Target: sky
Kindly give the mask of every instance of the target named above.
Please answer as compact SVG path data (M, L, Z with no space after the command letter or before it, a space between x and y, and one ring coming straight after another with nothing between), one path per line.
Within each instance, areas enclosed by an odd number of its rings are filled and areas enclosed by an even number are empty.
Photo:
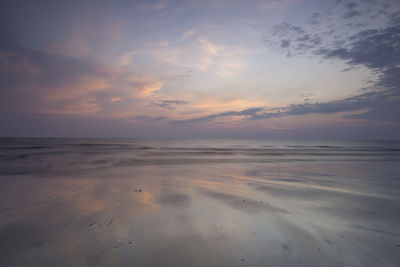
M285 0L243 1L229 0L149 1L103 0L35 1L2 1L0 13L0 137L107 137L130 138L351 138L396 139L400 138L400 0Z

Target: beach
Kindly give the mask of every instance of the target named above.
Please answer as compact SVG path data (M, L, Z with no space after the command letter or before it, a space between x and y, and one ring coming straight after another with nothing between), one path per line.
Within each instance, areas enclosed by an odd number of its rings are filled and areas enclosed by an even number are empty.
M198 140L156 139L45 139L1 138L0 144L0 266L400 266L400 141L342 140Z

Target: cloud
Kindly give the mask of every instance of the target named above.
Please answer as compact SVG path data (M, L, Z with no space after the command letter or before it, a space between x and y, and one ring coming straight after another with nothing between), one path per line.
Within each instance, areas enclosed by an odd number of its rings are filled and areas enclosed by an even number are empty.
M89 30L82 27L73 27L76 28L72 30L66 35L65 40L57 42L53 42L40 48L50 54L54 54L59 55L73 57L84 57L89 55L92 51L92 45L90 42L89 37L90 33Z
M41 74L42 70L37 66L26 58L19 56L19 54L13 51L2 50L4 51L0 51L0 67L1 72L10 75L16 75L20 77L25 80L30 78L37 77Z
M265 119L277 117L313 114L327 114L352 111L370 110L368 112L364 112L360 114L349 115L344 118L359 118L368 119L368 114L377 114L375 107L388 104L387 98L389 97L388 92L368 92L363 94L342 99L324 102L297 104L293 104L286 107L277 108L267 112L259 112L251 116L252 119ZM388 116L381 116L385 113L369 117L369 119L387 121L400 121L400 118L393 116L394 112ZM398 106L395 104L394 109L399 110Z
M36 4L27 2L21 9L17 0L12 9L5 6L0 17L1 35L0 42L0 111L24 111L34 113L67 114L86 115L96 117L115 117L150 121L165 120L164 113L170 112L183 123L230 120L242 123L243 119L254 120L315 113L328 114L339 112L358 112L358 114L346 115L347 119L395 120L398 113L399 95L398 30L400 23L400 13L382 5L368 13L364 7L366 1L344 1L329 15L321 9L307 17L311 22L295 25L286 22L276 26L269 37L279 50L293 57L299 55L324 60L346 62L348 69L364 66L376 73L378 78L371 86L360 91L359 95L331 101L319 102L312 100L273 109L264 106L267 102L260 98L255 102L236 102L227 100L248 88L246 98L254 100L262 82L258 80L258 71L266 66L273 66L275 57L267 58L252 41L258 38L258 29L278 17L259 18L253 8L264 2L268 7L285 5L291 1L261 1L254 4L251 10L240 9L247 5L236 1L227 6L225 2L194 3L193 13L183 12L189 7L180 8L181 4L155 0L146 3L103 1L95 5L77 1L67 4L48 2L45 10L38 8ZM117 45L109 38L117 27L107 26L113 14L120 17L125 31L125 40ZM215 15L225 8L240 12L228 20L224 15L206 23L201 19L205 10ZM375 19L368 25L368 18L377 14L382 21L384 16L391 21L388 25ZM176 18L184 16L185 24L176 24ZM345 15L346 21L340 16L349 12L360 12L356 15ZM196 71L195 75L190 73L179 74L188 69ZM213 102L208 99L218 97L224 101ZM366 27L355 26L359 19ZM267 103L274 103L272 94ZM220 77L233 77L230 81ZM271 83L268 89L276 90ZM190 106L187 101L178 99L190 99ZM249 18L250 13L256 16Z
M325 58L331 58L340 59L346 61L350 66L363 65L379 73L379 78L375 85L378 88L383 88L390 91L392 94L399 95L400 93L400 66L399 62L400 54L400 23L396 23L395 25L380 29L365 30L349 37L347 41L348 43L347 47L337 48L324 48L317 51L315 53L324 57Z
M215 44L203 38L199 38L198 41L200 45L200 48L202 52L202 56L200 64L198 66L199 69L204 72L208 70L211 65L215 64L216 57L219 56L223 49L223 47Z
M151 107L164 108L170 110L171 110L175 109L177 105L183 105L188 103L187 101L177 100L158 100L160 101L153 102L148 106Z
M134 86L134 87L140 89L137 91L135 90L134 96L138 97L139 98L144 98L152 96L155 92L160 90L163 86L163 82L155 80L155 79L149 77L141 76L133 76L128 78L129 83Z
M367 67L383 71L388 68L394 68L399 64L398 57L400 54L400 49L399 45L400 41L400 23L395 25L379 29L364 30L350 37L346 40L348 48L344 47L340 48L332 48L322 49L316 52L328 58L338 58L347 61L348 64L353 65L364 65Z
M314 12L311 16L310 18L313 19L318 19L316 18L320 17L320 13L318 12Z
M350 10L348 11L341 16L343 19L347 19L352 18L358 16L362 15L361 14L359 11L355 10Z
M288 56L295 55L299 55L307 53L309 50L320 47L322 41L322 37L318 34L311 34L301 27L293 25L287 22L283 22L273 27L271 34L266 37L265 42L266 42L273 47L278 47L284 50Z
M87 114L98 112L102 110L102 108L97 102L95 98L89 97L85 97L83 98L79 98L72 100L60 100L49 104L41 109L39 113L50 114L74 114L78 115Z
M105 115L134 111L144 107L146 103L141 104L139 98L151 97L165 84L154 71L140 69L130 64L135 53L131 46L122 48L124 43L120 40L127 37L121 33L131 22L126 19L121 12L143 12L143 5L134 1L124 3L112 1L102 1L98 3L74 1L67 2L49 1L42 3L46 8L38 8L37 3L16 1L6 1L0 11L0 27L2 31L0 38L0 111L18 111L65 114L77 113L99 115ZM160 9L166 5L166 1L161 1L153 8ZM132 51L122 56L120 63L116 62L121 51ZM144 12L153 13L149 9Z
M368 92L363 94L342 99L325 102L294 104L282 107L269 109L260 107L247 109L239 111L228 111L194 118L185 120L177 120L172 122L177 123L195 123L211 121L217 118L238 116L253 120L258 120L275 118L289 116L294 116L312 114L328 114L344 112L352 112L363 111L363 113L347 115L342 118L355 119L368 119L384 121L391 121L400 122L400 117L397 115L400 110L400 105L388 105L388 98L390 98L390 94L382 91L383 92ZM384 109L374 109L374 107L378 107L382 105Z
M73 94L80 95L86 90L92 91L104 86L101 80L94 80L99 67L96 63L76 58L67 58L47 54L41 51L23 48L17 44L10 46L3 42L0 46L0 108L4 108L9 110L13 110L21 108L26 110L37 111L43 108L47 105L46 101L54 100L55 101L61 100L63 94L68 99L74 98ZM80 80L85 86L77 88L77 81ZM99 73L99 77L104 75Z
M285 48L289 47L298 54L298 49L302 53L310 53L328 59L338 59L346 62L351 67L362 65L378 73L378 80L369 88L365 88L362 94L332 101L312 103L308 101L302 104L294 104L269 110L265 108L252 108L240 111L229 111L185 120L177 121L183 123L192 123L208 121L221 117L240 116L255 120L289 116L312 114L327 114L343 112L358 112L358 114L347 115L342 118L400 122L400 79L400 65L399 61L400 55L400 25L397 13L392 14L390 23L386 27L361 31L344 39L341 46L323 47L317 37L313 37L300 27L284 23L277 26L276 30L290 39L282 39L280 47Z
M395 11L388 15L386 23L379 28L365 29L352 34L339 36L333 41L328 37L324 40L319 33L311 34L302 28L285 22L275 26L271 37L266 41L279 49L286 51L287 55L294 56L305 54L320 57L324 59L335 59L343 61L348 65L347 70L351 70L358 66L365 66L377 74L377 79L369 88L360 88L362 93L360 95L323 103L310 103L290 106L284 109L278 114L268 112L259 114L259 118L314 113L325 113L347 111L368 110L362 113L347 116L344 118L353 118L389 121L400 121L394 114L398 114L400 103L400 65L399 61L400 55L400 11ZM359 4L347 3L346 8L352 11Z
M137 119L151 121L156 121L165 120L167 117L164 116L152 117L145 115L140 115L135 118Z
M392 117L398 110L400 103L400 66L399 62L400 54L400 23L395 23L395 25L380 29L366 30L348 38L350 42L348 48L329 49L322 49L317 52L326 58L335 58L345 60L350 66L363 65L379 73L379 78L371 89L376 91L376 97L381 101L371 102L369 108L372 110L363 114L352 116L355 118L385 119L385 113L387 118L396 119Z
M240 48L218 44L210 41L204 38L198 38L199 50L199 54L197 68L202 72L213 72L217 75L222 78L232 77L239 72L246 66L245 61L242 56L251 53L247 50Z
M199 117L185 120L176 120L172 122L177 123L195 123L199 122L210 121L216 118L225 117L238 116L249 117L253 116L264 109L260 108L250 108L240 111L230 111L204 116Z
M122 100L122 97L111 97L110 100L110 102L118 102Z
M296 1L294 0L272 0L268 1L261 1L259 5L257 6L257 10L263 12L268 12L275 11L278 9L286 8L286 7Z
M58 86L47 89L50 90L46 96L42 96L47 100L52 101L64 100L68 100L78 98L90 94L94 92L104 91L110 88L111 84L108 79L95 74L83 74L80 76L75 77L75 79L71 81L60 82ZM46 90L46 88L42 88L42 90ZM55 87L58 90L54 90Z
M358 4L354 2L350 2L350 3L345 4L345 7L349 9L351 9L355 8Z
M85 58L78 58L52 54L40 49L28 49L15 44L11 46L0 43L0 110L35 112L58 114L71 114L104 112L114 113L113 110L117 108L132 112L138 105L138 98L146 98L152 96L163 87L163 82L156 75L149 73L139 73L116 66L110 66ZM114 104L118 102L119 108Z
M188 39L194 34L195 34L195 29L192 29L187 31L182 35L181 40L182 41L184 41Z
M318 19L320 18L321 14L318 12L314 12L307 21L308 24L312 25L316 25L320 24L320 21Z
M132 51L125 53L120 57L119 62L119 66L121 67L125 67L131 64L132 63L132 59L135 55L139 53L140 52L135 50L133 51Z
M150 9L157 10L161 10L165 8L166 8L167 4L167 1L163 0L161 0L156 3L152 4L147 7Z

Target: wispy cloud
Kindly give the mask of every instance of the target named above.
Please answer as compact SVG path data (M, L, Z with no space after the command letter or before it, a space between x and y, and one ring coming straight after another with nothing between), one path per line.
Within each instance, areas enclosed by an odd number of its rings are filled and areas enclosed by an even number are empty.
M165 109L171 110L175 109L177 105L182 105L190 103L188 101L176 100L158 100L160 101L153 102L148 105L150 107L164 108Z
M191 29L183 33L181 37L181 41L184 41L188 39L196 33L194 32L196 32L194 28L192 29Z
M349 97L344 99L325 102L308 103L300 104L292 104L287 106L269 109L260 107L247 109L239 111L229 111L183 120L177 120L172 122L179 123L197 123L209 121L223 117L243 117L244 119L259 120L283 117L288 116L294 116L312 114L329 114L347 112L363 111L356 114L347 115L342 118L356 119L368 119L386 121L400 121L400 119L397 115L400 110L400 105L391 106L387 106L387 97L391 96L384 92L369 92L357 96ZM379 113L380 109L374 111L373 107L383 105L383 109L387 112ZM398 97L396 101L400 100ZM365 110L370 110L366 112Z
M137 119L151 121L159 121L164 120L168 117L163 116L153 117L145 115L140 115L135 118Z
M92 51L92 45L89 38L90 33L89 30L84 27L73 27L69 32L66 39L61 42L53 42L40 48L48 53L65 56L74 57L85 57L89 56Z
M370 109L378 105L385 104L386 100L385 101L386 94L382 92L369 92L356 96L343 99L326 102L309 103L299 104L293 104L286 107L277 108L271 111L257 113L252 116L253 119L266 119L276 117L290 116L312 114L327 114L351 111L355 111L366 110ZM393 115L388 117L376 117L372 119L376 120L393 120ZM360 115L350 115L346 118L355 118Z
M352 18L358 16L362 15L360 14L362 13L356 10L350 10L348 11L341 16L343 19L347 19Z
M134 94L133 95L139 98L144 98L152 96L155 92L160 90L163 86L163 82L152 79L152 78L140 76L132 76L127 79L129 82L134 88L131 89L139 89L138 91L134 90Z
M194 118L185 120L176 120L172 122L177 123L192 123L208 121L218 118L223 117L239 116L240 117L249 117L253 116L264 109L260 108L249 108L251 109L247 109L240 111L231 111L214 114Z
M161 10L167 7L167 1L163 0L159 0L158 2L151 4L147 5L146 7L153 10Z
M288 6L294 2L296 1L294 0L270 0L268 1L262 1L257 7L258 11L264 12L268 12L275 11L278 9L286 8Z

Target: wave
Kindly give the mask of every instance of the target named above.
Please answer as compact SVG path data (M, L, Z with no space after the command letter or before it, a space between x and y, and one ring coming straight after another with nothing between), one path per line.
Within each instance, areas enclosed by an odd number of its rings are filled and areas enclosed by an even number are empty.
M95 139L79 140L69 139L17 139L9 140L0 138L0 167L0 174L13 174L55 171L66 172L70 169L79 170L145 165L161 165L219 163L257 163L309 161L400 161L400 142L358 141L317 141L295 141L235 140L147 140Z

